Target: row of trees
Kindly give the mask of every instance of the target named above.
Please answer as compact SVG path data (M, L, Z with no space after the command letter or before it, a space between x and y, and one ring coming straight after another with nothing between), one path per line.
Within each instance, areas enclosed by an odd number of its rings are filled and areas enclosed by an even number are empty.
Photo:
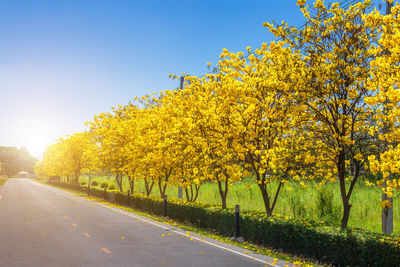
M18 174L19 172L24 171L28 172L33 173L34 164L35 160L29 153L25 148L21 148L0 146L0 174L5 175L8 177L12 177Z
M326 6L322 0L317 0L310 6L303 0L296 1L307 21L304 28L298 29L285 24L264 23L268 30L283 41L265 43L258 49L235 53L224 49L214 72L203 77L185 76L185 89L161 92L156 95L138 98L127 106L120 106L107 113L100 114L87 124L88 131L63 138L46 150L43 161L37 165L37 174L49 176L74 175L76 183L81 173L101 170L114 175L122 191L122 175L128 178L131 190L134 191L135 180L143 179L147 195L156 184L163 198L168 184L180 185L185 189L187 200L195 202L202 182L217 182L224 209L230 184L252 174L260 190L268 217L272 215L280 192L289 179L303 183L307 180L318 180L321 184L338 180L343 207L341 227L346 229L351 209L350 198L357 182L369 167L373 174L382 174L374 185L381 186L386 194L390 194L400 185L389 173L399 173L400 167L398 139L400 135L398 126L400 93L398 89L400 54L400 5L393 6L391 15L382 15L372 8L372 1L359 2L345 9L336 3ZM267 186L273 182L277 187Z

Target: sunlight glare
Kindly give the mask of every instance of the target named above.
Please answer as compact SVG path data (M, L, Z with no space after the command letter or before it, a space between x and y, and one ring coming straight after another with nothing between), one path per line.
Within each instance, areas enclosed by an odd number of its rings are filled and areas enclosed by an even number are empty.
M29 151L32 156L37 157L41 157L46 148L49 144L46 139L46 137L41 134L32 134L27 137L26 147L28 151Z
M50 131L51 127L50 127L44 123L41 124L37 123L33 125L30 125L29 130L25 130L21 135L23 135L23 146L26 147L30 154L34 157L40 159L43 157L43 153L48 145L54 143L55 137L56 135Z

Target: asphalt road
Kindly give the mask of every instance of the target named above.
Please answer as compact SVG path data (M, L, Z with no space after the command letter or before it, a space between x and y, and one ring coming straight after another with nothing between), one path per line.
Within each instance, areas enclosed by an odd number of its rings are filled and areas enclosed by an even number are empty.
M96 203L68 192L32 181L27 178L9 179L6 184L0 187L0 266L247 266L278 266L268 264L272 259L237 247L181 230L175 227L159 223L138 215L108 206ZM282 266L286 263L278 261L278 265Z

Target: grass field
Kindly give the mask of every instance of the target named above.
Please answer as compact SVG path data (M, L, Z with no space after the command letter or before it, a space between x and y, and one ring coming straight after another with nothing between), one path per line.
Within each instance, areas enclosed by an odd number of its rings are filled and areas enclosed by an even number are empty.
M0 178L0 186L1 186L6 183L7 179L8 178Z
M339 225L342 214L339 187L338 183L329 183L323 186L315 182L310 182L305 189L295 182L289 182L285 186L279 197L274 213L284 216L305 218L310 219L320 219L334 224ZM352 206L349 223L349 227L355 227L377 232L381 232L381 210L380 206L381 194L378 189L366 186L363 181L359 181L355 188L351 198ZM230 186L227 198L227 203L229 209L239 203L241 210L256 210L265 211L264 206L258 186L249 178L239 182L235 183ZM220 205L220 198L217 185L212 183L201 185L198 201ZM400 235L400 226L396 222L400 222L400 201L398 197L394 197L394 233ZM102 181L106 181L110 184L114 184L116 189L118 188L114 177L92 177L92 181L99 181L99 188ZM178 190L176 186L169 185L167 189L167 195L171 198L178 198ZM139 192L144 193L144 184L142 180L135 183L135 192ZM159 191L157 185L155 184L151 195L159 196ZM124 177L123 186L125 192L128 188L128 183ZM79 181L87 181L87 177L83 176ZM272 184L270 189L275 189L276 184ZM250 187L246 188L247 183Z

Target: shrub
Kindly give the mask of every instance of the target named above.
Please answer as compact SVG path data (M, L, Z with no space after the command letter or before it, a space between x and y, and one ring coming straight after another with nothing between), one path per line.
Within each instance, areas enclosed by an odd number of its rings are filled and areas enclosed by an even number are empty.
M109 186L109 190L115 190L115 186L116 185L112 184Z
M80 182L81 186L85 186L87 184L86 181L82 181Z
M108 188L108 183L104 181L104 182L101 183L101 188Z
M98 182L96 181L92 181L91 184L91 186L98 186Z

